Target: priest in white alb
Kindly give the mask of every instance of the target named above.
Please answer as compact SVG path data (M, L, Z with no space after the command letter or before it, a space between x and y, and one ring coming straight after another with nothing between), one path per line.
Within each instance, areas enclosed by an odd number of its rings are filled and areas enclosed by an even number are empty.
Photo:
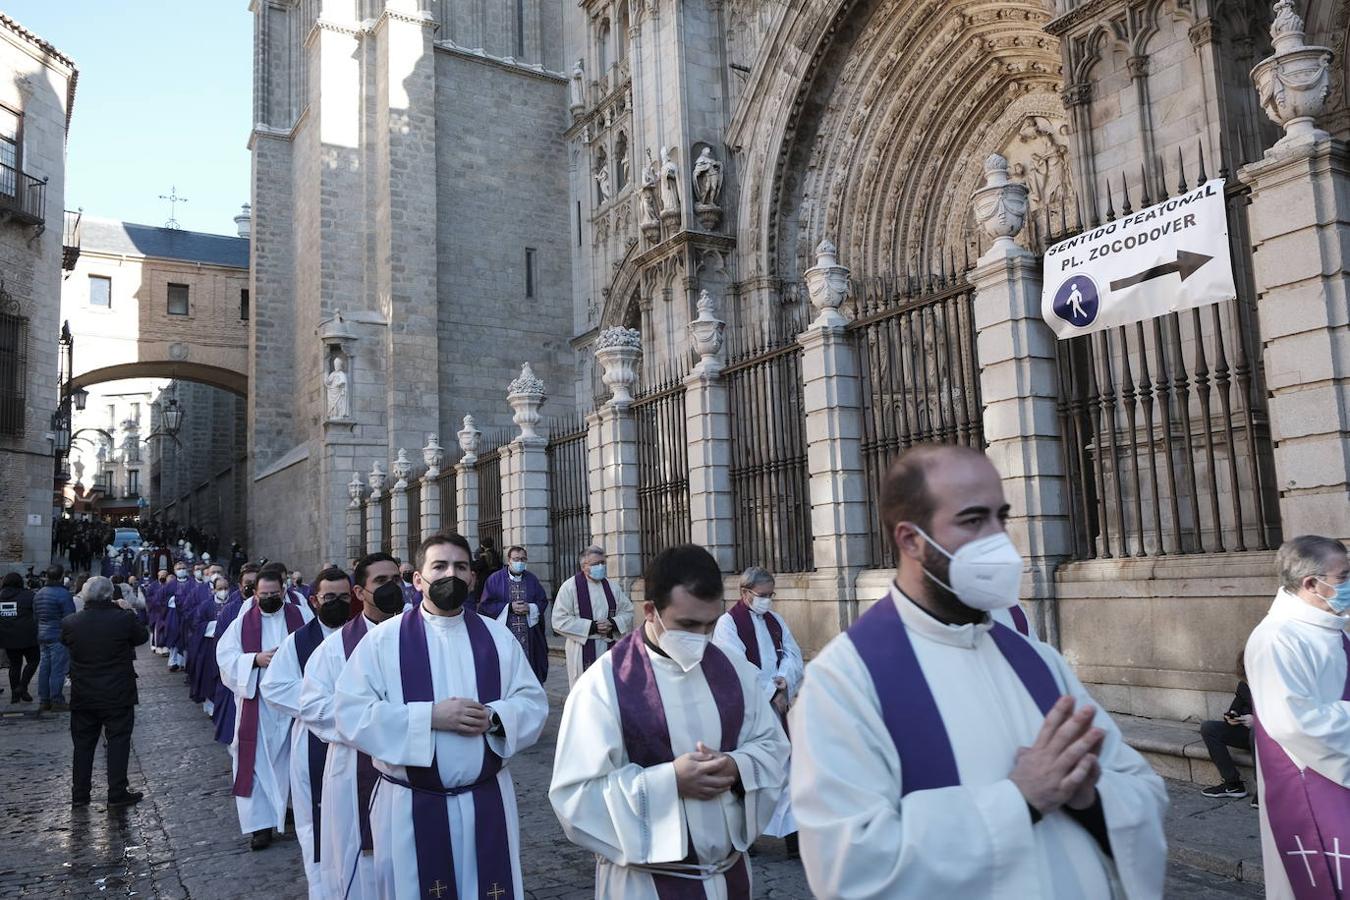
M321 797L327 747L321 736L315 733L300 719L302 686L305 672L319 646L347 622L351 611L350 579L340 568L324 569L316 578L307 599L316 617L288 636L283 642L263 675L261 690L267 704L276 712L291 718L290 787L296 834L299 842L311 900L322 900L327 894L321 882L318 831L322 820Z
M333 713L336 683L351 654L372 628L403 611L404 603L398 560L386 553L377 552L358 559L353 571L352 593L362 611L318 647L305 670L300 696L299 719L327 745L321 796L322 815L319 830L319 873L325 896L357 900L375 900L380 896L374 870L374 833L370 826L369 804L379 777L370 757L343 741L336 731Z
M1168 799L1162 782L1140 755L1125 744L1115 723L1098 708L1058 651L990 618L990 610L1011 607L1018 599L1024 563L1004 530L1009 510L998 473L980 452L964 447L925 445L905 452L886 473L879 500L883 520L897 551L898 568L892 588L807 666L803 688L789 716L793 739L791 792L803 863L814 894L834 898L1028 898L1152 900L1162 895L1166 857L1163 818Z
M661 551L645 570L644 622L581 676L568 697L558 737L549 798L569 840L597 854L595 897L646 900L696 898L700 900L741 900L752 896L752 873L747 851L769 823L785 786L788 741L759 681L759 672L741 656L725 653L709 640L723 608L722 575L714 558L701 547L686 545Z
M1350 896L1350 640L1345 631L1350 610L1350 563L1344 543L1329 538L1305 534L1285 542L1276 554L1280 588L1266 616L1248 639L1243 659L1254 707L1253 734L1258 776L1265 895L1270 900L1339 900Z
M548 715L547 698L514 635L502 625L463 608L473 581L470 546L460 535L431 535L418 549L414 582L422 603L370 631L359 643L337 680L334 714L338 734L346 742L370 756L380 775L371 810L377 889L380 897L526 900L521 880L518 819L513 784L506 762L536 742Z
M271 845L273 828L284 831L290 784L289 762L291 718L265 702L266 694L261 678L287 635L301 628L306 620L299 607L285 601L283 577L273 571L259 575L255 604L231 622L217 643L216 652L222 683L235 696L237 711L233 738L230 748L234 773L233 791L242 832L251 835L251 848L258 851Z
M574 686L581 674L633 627L633 605L623 589L607 578L606 554L603 548L592 545L580 553L580 569L573 577L563 582L557 593L552 612L552 624L555 631L566 638L565 653L569 687Z

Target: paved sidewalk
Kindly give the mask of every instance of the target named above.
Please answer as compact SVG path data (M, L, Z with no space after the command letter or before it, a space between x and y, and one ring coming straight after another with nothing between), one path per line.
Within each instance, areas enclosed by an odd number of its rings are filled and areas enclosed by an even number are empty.
M130 775L133 788L147 790L147 799L131 809L109 812L101 800L105 790L102 753L95 762L94 805L75 811L70 808L68 716L14 713L7 695L0 700L0 898L135 897L156 899L304 898L305 886L298 845L290 838L254 854L238 829L230 788L228 751L213 742L210 721L187 699L182 674L168 674L163 659L142 650L137 664L142 705L138 708ZM553 712L539 744L512 761L520 808L526 895L533 900L582 900L593 896L593 856L566 841L545 796L566 682L562 664L555 659L548 686ZM766 838L757 843L755 898L802 900L811 896L799 865L785 860L782 841ZM1193 798L1175 793L1169 832L1224 834L1254 812L1244 805ZM1204 899L1262 896L1258 885L1239 883L1197 868L1175 866L1169 875L1168 896ZM1186 860L1217 869L1222 850L1207 858L1197 852ZM1190 786L1168 785L1176 792Z

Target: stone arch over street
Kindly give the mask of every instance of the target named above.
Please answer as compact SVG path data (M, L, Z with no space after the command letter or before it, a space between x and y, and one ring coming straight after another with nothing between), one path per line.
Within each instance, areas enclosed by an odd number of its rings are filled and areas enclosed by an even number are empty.
M201 364L168 360L143 360L136 362L105 366L82 372L77 370L70 383L70 389L86 388L95 384L130 378L167 378L198 383L221 389L240 397L248 397L248 372Z

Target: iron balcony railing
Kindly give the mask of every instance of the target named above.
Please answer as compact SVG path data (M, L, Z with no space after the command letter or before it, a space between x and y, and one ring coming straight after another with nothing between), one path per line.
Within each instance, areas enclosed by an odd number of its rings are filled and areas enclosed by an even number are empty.
M45 221L45 190L47 183L47 178L38 179L8 165L0 164L0 216L29 225L43 225Z
M73 271L80 255L81 249L82 210L73 211L67 210L64 213L62 267L64 271Z

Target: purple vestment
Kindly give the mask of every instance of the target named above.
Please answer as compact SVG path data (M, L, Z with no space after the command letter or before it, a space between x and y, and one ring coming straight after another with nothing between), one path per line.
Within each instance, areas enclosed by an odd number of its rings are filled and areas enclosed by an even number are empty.
M232 792L235 797L248 797L252 794L258 734L260 696L256 690L255 695L242 701L238 736L237 766ZM262 651L262 612L256 604L245 615L241 624L241 648L244 653L257 653ZM288 633L294 632L305 623L299 609L283 603L285 622Z
M547 594L536 576L528 571L523 573L519 582L512 582L508 569L499 569L488 577L479 601L478 613L488 618L499 619L503 610L510 604L513 584L523 589L523 600L536 608L538 612L538 620L533 628L527 626L527 617L510 613L506 624L520 640L523 632L524 638L521 643L532 670L541 683L547 679L549 656L544 620L544 612L548 602Z
M593 621L612 620L617 605L610 585L607 579L601 581L606 600L605 614L597 619L592 609L586 574L579 572L574 579L579 618ZM595 662L597 655L592 640L599 635L591 635L582 642L582 672Z

